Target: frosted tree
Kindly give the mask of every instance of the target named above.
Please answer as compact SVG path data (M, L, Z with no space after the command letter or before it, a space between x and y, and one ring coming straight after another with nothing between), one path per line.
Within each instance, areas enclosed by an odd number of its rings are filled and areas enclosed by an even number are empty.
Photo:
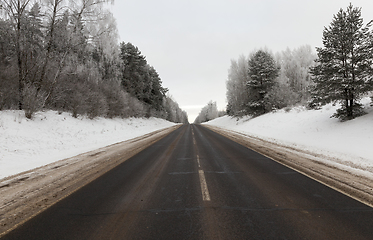
M197 123L201 123L209 121L219 117L219 113L217 107L216 102L214 102L210 101L207 105L203 107L194 122Z
M18 107L21 111L23 108L23 94L26 78L28 72L25 66L26 59L24 57L24 50L28 48L23 44L27 42L25 28L24 24L26 24L25 18L27 17L27 12L31 5L32 6L35 1L27 0L1 0L0 3L1 8L0 8L9 20L14 32L15 32L13 41L15 48L17 58L18 74Z
M319 106L331 102L338 102L343 105L333 116L345 120L351 119L363 113L361 106L358 102L362 96L372 90L373 42L371 27L372 21L364 26L361 14L361 8L354 8L351 3L344 12L343 8L334 16L330 26L324 29L323 34L323 48L317 48L318 59L316 61L317 65L311 69L315 84L312 90L313 101L311 106Z
M181 123L188 123L188 116L186 112L181 110L178 104L175 100L173 100L172 96L168 95L169 96L164 97L163 102L163 106L165 110L166 114L166 118L165 119L172 122Z
M310 67L314 66L314 60L317 58L311 47L309 45L305 45L298 48L292 50L288 48L280 53L276 55L276 60L281 67L278 82L281 87L285 87L289 88L288 91L291 91L293 96L297 95L294 99L286 99L293 104L300 103L306 103L309 99L309 88L312 83L311 76L309 72ZM284 98L288 97L285 94Z
M35 104L42 108L45 105L55 105L55 94L54 90L62 76L62 72L72 72L73 66L77 67L82 64L75 59L89 59L90 52L87 46L93 41L94 37L88 30L87 25L96 24L103 19L103 4L110 2L114 2L109 0L46 0L42 1L32 0L0 0L1 12L6 20L5 23L10 25L12 29L12 43L14 49L18 73L18 108L26 110L27 117L31 116L25 107L35 109ZM28 103L24 103L27 99Z
M93 24L89 24L87 27L89 30L91 36L95 36L92 40L92 44L94 49L92 54L94 59L99 66L100 73L101 73L104 80L111 80L119 78L119 67L116 65L119 61L118 35L116 22L114 17L112 13L105 11L103 14L102 19L97 23Z
M241 55L238 60L231 60L231 65L229 70L228 79L226 83L227 92L226 93L227 103L228 101L227 112L228 114L234 116L241 116L247 114L248 91L246 85L249 79L248 72L248 62L245 56Z
M24 110L26 117L31 118L33 113L43 108L70 112L75 118L79 115L85 115L91 118L99 116L114 117L149 117L153 116L165 118L169 112L173 121L185 122L186 113L181 110L175 101L169 104L170 111L166 112L164 101L167 89L162 87L162 82L156 70L148 64L136 47L126 44L127 49L122 52L124 44L118 46L118 36L114 16L103 5L115 1L109 0L0 0L0 109L17 109Z

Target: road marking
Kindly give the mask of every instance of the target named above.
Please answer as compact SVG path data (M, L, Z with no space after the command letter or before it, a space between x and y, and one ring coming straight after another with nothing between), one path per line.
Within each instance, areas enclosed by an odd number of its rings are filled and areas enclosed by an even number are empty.
M203 170L199 170L199 176L200 180L201 188L202 193L203 201L210 201L210 197L205 177L204 172Z
M196 174L196 172L171 172L167 174L172 175L183 175L192 174Z
M199 176L201 188L202 195L203 201L211 201L210 195L208 189L204 172L201 168L200 159L199 155L197 154L197 160L199 171ZM198 149L194 135L194 132L192 127L193 142L194 144L197 148L197 153L198 153Z

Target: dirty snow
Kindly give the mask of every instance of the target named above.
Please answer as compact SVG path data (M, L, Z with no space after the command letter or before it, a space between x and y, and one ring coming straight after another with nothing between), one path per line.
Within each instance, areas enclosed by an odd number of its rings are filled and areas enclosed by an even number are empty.
M23 111L0 111L0 179L5 177L48 164L55 161L70 157L105 146L137 137L157 130L173 126L175 124L162 119L153 118L147 119L132 118L126 119L117 118L111 119L97 118L92 120L85 117L73 118L70 114L66 113L59 114L54 111L38 112L32 120L25 118Z

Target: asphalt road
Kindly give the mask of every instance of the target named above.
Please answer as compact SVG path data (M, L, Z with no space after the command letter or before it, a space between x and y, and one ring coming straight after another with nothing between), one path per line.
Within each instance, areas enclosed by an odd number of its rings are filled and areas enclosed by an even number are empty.
M373 239L373 209L282 165L271 160L201 126L185 125L143 151L35 217L3 237L5 239L172 239L355 239Z

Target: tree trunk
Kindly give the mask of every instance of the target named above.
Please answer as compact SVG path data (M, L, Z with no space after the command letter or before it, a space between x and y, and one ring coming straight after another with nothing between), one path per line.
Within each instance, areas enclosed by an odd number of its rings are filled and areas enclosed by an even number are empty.
M353 103L354 105L353 97L353 93L351 89L347 89L346 87L345 91L346 97L345 99L346 103L346 113L348 120L353 119L354 115L353 117Z
M23 82L21 76L23 74L19 74L18 90L19 98L18 102L18 106L19 110L22 110L23 108ZM21 73L21 70L20 71Z
M37 92L38 94L41 89L42 83L44 81L44 77L46 73L46 70L48 65L51 52L52 45L54 38L54 33L55 25L57 14L57 10L60 3L60 1L54 1L53 6L53 10L51 20L49 35L49 40L47 46L45 59L40 76L39 82L38 83Z
M349 89L345 88L345 108L347 118L349 114L349 97L348 90Z
M22 110L23 108L23 74L22 63L21 44L21 17L20 13L17 17L17 29L16 38L17 36L16 42L16 46L18 69L18 89L19 99L18 104L19 110ZM18 1L18 8L20 8L19 3Z
M354 97L353 94L353 90L350 89L349 92L350 102L349 106L350 104L350 107L349 118L352 119L354 118L353 113L354 102L353 97Z

